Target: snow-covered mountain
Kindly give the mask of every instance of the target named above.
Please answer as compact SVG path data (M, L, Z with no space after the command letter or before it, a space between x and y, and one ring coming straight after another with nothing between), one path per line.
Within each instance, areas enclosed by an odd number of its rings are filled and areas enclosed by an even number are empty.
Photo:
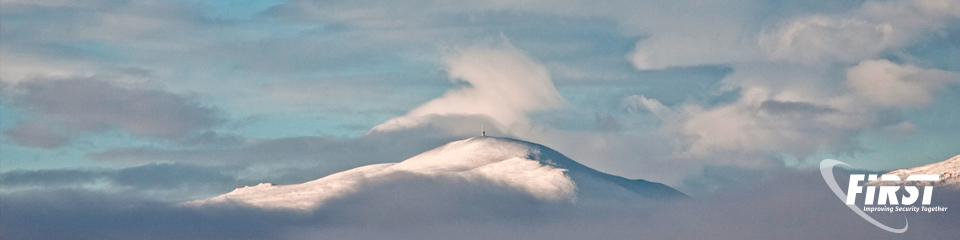
M940 176L939 181L933 183L932 186L940 186L960 190L960 154L947 160L922 166L906 169L900 169L883 174L886 175L895 175L903 180L912 175L936 175ZM919 185L931 185L927 182L907 182L905 181L895 182L874 180L866 183L870 185L900 185L904 184Z
M215 204L237 204L269 209L301 210L306 211L317 209L330 201L363 191L380 183L387 183L404 176L416 176L443 182L484 184L521 193L543 201L575 201L579 198L606 197L623 198L656 199L687 198L684 194L663 184L641 180L632 180L600 172L580 164L549 148L538 144L507 138L475 137L449 143L398 163L375 164L352 169L300 184L286 185L274 185L267 183L239 188L220 196L182 203L188 206L197 206Z

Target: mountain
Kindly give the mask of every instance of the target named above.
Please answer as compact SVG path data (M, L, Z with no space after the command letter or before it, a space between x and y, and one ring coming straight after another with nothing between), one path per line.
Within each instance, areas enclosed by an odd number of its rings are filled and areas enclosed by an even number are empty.
M940 176L939 181L933 183L933 186L940 186L960 190L960 154L947 160L940 162L912 168L906 169L900 169L883 174L886 175L895 175L899 177L903 180L912 175L936 175ZM898 185L907 184L907 181L893 182L881 181L876 180L866 184L875 185ZM924 182L913 182L912 185L928 185Z
M326 202L360 192L373 186L394 181L410 175L452 184L461 183L483 184L518 192L542 201L576 201L583 198L633 198L655 200L686 198L684 194L664 184L642 180L633 180L600 172L570 159L556 151L538 144L507 138L485 137L475 137L449 143L398 163L375 164L352 169L300 184L278 186L267 183L239 188L220 196L183 203L188 206L196 206L212 204L238 204L268 209L280 209L309 211L323 206Z

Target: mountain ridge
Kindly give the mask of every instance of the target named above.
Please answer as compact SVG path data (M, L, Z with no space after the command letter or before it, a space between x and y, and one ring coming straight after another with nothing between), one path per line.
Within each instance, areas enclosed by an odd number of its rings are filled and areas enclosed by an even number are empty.
M652 199L659 200L688 197L683 193L663 184L640 179L633 180L601 172L581 164L548 147L538 144L509 138L487 137L474 137L448 143L400 162L368 165L340 172L300 184L278 185L267 183L239 188L223 195L182 203L187 206L198 206L214 204L237 204L261 208L309 211L322 207L326 202L362 191L368 186L388 182L400 175L411 175L451 182L476 182L519 191L541 201L573 201L585 197L618 197Z
M906 184L915 185L928 185L928 182L906 182L906 178L912 175L937 175L940 177L938 181L932 183L932 186L941 186L953 189L960 190L960 154L944 161L929 164L911 168L899 169L885 173L884 175L896 175L903 181L884 181L876 180L868 182L869 185L902 185Z

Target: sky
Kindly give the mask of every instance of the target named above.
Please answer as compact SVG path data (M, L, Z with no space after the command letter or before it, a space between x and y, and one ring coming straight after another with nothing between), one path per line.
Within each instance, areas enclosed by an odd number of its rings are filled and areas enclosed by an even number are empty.
M940 162L960 153L960 11L960 0L854 1L832 0L804 1L742 0L730 1L386 1L0 0L0 195L16 204L46 203L56 205L75 197L87 208L68 208L65 212L87 212L108 207L98 202L129 202L150 206L220 195L235 188L265 182L280 184L300 183L359 166L400 161L451 141L479 135L481 124L489 134L540 143L594 169L619 176L661 182L700 199L723 198L726 190L758 187L787 175L811 172L822 159L833 158L867 171L883 171ZM167 213L165 208L144 207L135 211ZM270 213L250 213L257 216L287 219ZM113 208L105 212L119 216L128 213Z

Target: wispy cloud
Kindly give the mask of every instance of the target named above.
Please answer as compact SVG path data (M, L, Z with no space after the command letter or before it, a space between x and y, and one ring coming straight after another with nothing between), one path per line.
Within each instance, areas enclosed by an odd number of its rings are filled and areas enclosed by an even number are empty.
M412 110L402 117L395 118L375 127L370 131L387 131L415 126L424 123L424 118L433 115L483 115L491 118L503 128L508 128L516 124L529 124L528 114L538 110L544 110L564 106L566 102L556 89L546 68L532 59L505 40L495 46L475 46L457 51L445 61L452 81L462 81L468 85L447 92L441 97L430 101Z

